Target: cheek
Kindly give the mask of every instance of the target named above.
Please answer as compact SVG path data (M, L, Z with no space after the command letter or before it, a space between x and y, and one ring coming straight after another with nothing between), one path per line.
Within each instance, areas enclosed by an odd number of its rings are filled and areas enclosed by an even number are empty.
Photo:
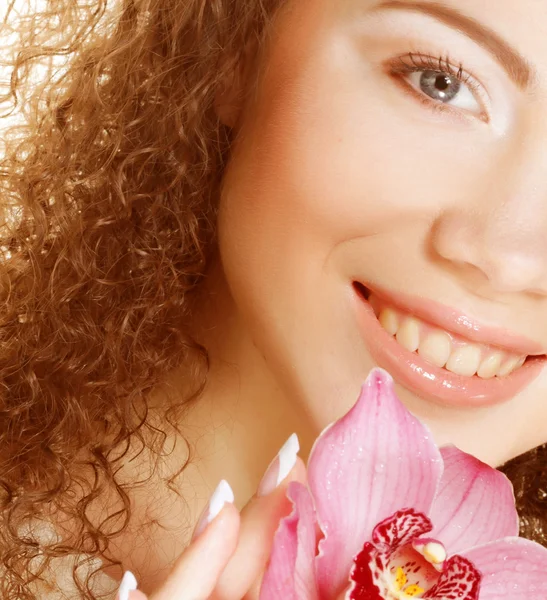
M313 60L300 62L300 72L289 75L278 74L275 80L267 82L251 128L247 131L230 170L223 203L224 221L230 225L242 248L252 249L257 259L268 260L269 255L280 257L305 247L324 252L345 241L396 228L410 218L427 218L446 205L460 202L468 196L486 163L474 160L472 146L456 136L444 135L424 119L410 118L404 103L416 102L410 99L392 101L393 94L401 94L389 80L381 83L378 75L359 66L339 68L333 51L326 61L315 55Z

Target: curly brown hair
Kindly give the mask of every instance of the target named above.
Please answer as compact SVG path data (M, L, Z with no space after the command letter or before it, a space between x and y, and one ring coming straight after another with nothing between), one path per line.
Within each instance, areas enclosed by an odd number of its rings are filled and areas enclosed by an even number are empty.
M13 0L5 13L3 32L10 32L10 80L0 103L18 111L25 120L4 130L1 182L2 190L0 356L0 480L2 504L0 597L6 600L36 600L31 583L41 578L54 557L75 556L74 579L81 598L98 599L90 584L93 567L83 579L77 574L80 563L99 556L109 565L120 564L108 555L109 542L127 526L131 512L128 494L116 475L130 442L152 446L145 432L155 430L148 417L147 395L180 363L193 364L194 376L185 395L186 403L200 395L207 374L207 353L190 336L191 304L215 247L215 205L231 142L229 128L220 123L214 106L219 87L237 70L250 43L262 47L272 19L282 0L119 0L109 7L106 0L47 0L39 11L29 9L17 15ZM542 448L506 466L515 483L525 534L545 543L541 519L547 489L546 476L547 452ZM39 539L26 524L60 514L73 525L66 538ZM99 524L89 519L88 508L100 497L113 494L117 501ZM185 404L178 402L166 409L165 419L176 424Z

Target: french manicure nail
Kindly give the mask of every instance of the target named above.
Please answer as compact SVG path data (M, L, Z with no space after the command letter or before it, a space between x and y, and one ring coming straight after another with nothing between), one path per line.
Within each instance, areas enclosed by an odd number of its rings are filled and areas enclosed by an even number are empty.
M126 571L123 576L120 585L118 592L118 600L129 600L129 592L137 589L137 582L135 577L130 571Z
M231 487L226 480L221 480L211 497L207 506L199 520L193 535L193 539L197 538L203 531L209 523L211 523L224 507L226 503L234 504L234 494Z
M270 494L287 476L296 464L297 455L300 450L298 436L294 432L284 444L272 462L267 469L258 487L257 496L263 496Z

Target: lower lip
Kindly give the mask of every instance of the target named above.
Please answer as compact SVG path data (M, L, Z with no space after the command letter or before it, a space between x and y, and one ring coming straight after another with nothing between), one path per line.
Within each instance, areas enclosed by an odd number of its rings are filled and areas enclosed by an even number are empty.
M524 365L506 377L483 380L477 376L467 377L454 374L445 369L434 366L403 347L390 335L381 326L371 306L359 291L354 289L357 307L357 317L364 333L365 341L374 360L391 374L395 380L410 391L426 400L441 404L462 407L481 407L501 403L514 397L537 377L545 364L545 357L529 358Z

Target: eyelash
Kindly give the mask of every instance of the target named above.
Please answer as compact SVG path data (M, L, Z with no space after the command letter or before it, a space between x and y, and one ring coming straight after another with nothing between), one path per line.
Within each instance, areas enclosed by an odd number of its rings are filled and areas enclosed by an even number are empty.
M440 56L436 58L423 53L410 52L395 59L390 65L390 75L399 80L419 101L432 110L436 111L456 113L461 116L462 110L445 103L435 100L417 90L405 81L401 82L401 76L406 76L412 73L428 70L449 74L457 79L462 83L467 85L480 104L484 105L481 99L484 95L483 89L480 83L468 72L464 68L461 62L458 67L454 66L449 57L445 56ZM486 109L483 114L479 117L483 120L487 120Z

